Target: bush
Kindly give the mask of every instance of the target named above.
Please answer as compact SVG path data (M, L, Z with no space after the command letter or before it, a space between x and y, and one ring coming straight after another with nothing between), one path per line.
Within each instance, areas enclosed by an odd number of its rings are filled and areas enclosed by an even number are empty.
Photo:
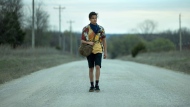
M156 39L147 44L147 49L150 51L158 52L163 51L168 51L175 50L176 49L174 43L168 39L161 38L157 38L159 39Z
M146 47L144 43L143 42L139 42L138 44L134 46L131 53L132 53L132 57L136 57L137 54L141 51L146 50Z
M57 51L58 50L61 50L61 47L60 46L56 46Z
M110 54L111 58L115 58L119 56L130 54L132 49L133 49L134 46L140 42L144 42L144 41L141 37L134 35L127 35L123 36L116 36L109 38L108 47L108 51Z

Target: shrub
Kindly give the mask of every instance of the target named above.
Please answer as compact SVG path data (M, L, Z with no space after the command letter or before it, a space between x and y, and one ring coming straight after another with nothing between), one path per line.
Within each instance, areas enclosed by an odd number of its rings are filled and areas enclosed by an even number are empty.
M136 57L137 54L141 51L146 50L146 48L145 43L141 42L138 43L138 44L134 46L131 52L132 53L132 57Z
M61 47L60 46L56 46L57 51L58 50L61 50Z
M134 46L140 42L141 42L145 41L140 37L135 35L127 35L123 36L117 36L109 38L108 47L108 51L110 54L111 58L115 58L119 56L130 54L132 49L133 49Z
M175 50L175 46L173 42L168 39L161 38L157 38L159 39L156 39L147 44L147 47L149 51L159 52L162 51L166 51Z

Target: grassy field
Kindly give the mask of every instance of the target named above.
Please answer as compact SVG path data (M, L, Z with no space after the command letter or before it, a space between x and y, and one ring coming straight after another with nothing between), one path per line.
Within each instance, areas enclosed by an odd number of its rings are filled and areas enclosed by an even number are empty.
M178 51L166 52L150 53L143 53L139 54L136 58L132 58L131 55L127 56L119 57L119 59L125 60L138 62L141 63L148 64L161 67L168 69L185 73L190 74L190 50L188 51L184 51L180 52Z
M10 48L7 46L1 46L0 49L0 84L20 77L42 69L51 67L62 64L77 60L80 60L80 58L78 58L69 54L70 53L64 53L57 50L53 48L37 48L33 49L29 48L19 48L14 50Z

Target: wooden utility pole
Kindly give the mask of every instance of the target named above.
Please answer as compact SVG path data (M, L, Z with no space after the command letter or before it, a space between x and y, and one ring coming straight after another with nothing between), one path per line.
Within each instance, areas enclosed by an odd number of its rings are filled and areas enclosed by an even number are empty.
M32 2L32 48L35 48L35 36L34 23L34 0Z
M179 43L180 51L182 51L182 42L181 29L181 14L179 14Z
M54 9L58 9L59 11L59 34L60 32L59 39L59 46L61 49L62 45L62 40L61 27L61 10L65 9L65 7L58 6L60 7L56 8L58 7L54 7ZM65 41L64 42L65 44Z
M77 36L74 37L76 37L75 41L76 39L76 46L75 44L76 53L76 57L78 57L78 41Z
M73 45L72 40L72 23L74 23L74 21L70 21L72 20L68 21L69 24L70 22L70 53L73 54L73 51L72 53L73 49L72 43Z

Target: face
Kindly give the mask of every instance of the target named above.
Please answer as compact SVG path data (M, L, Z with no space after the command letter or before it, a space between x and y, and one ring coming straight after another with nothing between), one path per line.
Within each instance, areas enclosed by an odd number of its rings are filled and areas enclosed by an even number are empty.
M92 15L91 19L89 19L92 24L96 24L97 22L97 16L96 15Z

